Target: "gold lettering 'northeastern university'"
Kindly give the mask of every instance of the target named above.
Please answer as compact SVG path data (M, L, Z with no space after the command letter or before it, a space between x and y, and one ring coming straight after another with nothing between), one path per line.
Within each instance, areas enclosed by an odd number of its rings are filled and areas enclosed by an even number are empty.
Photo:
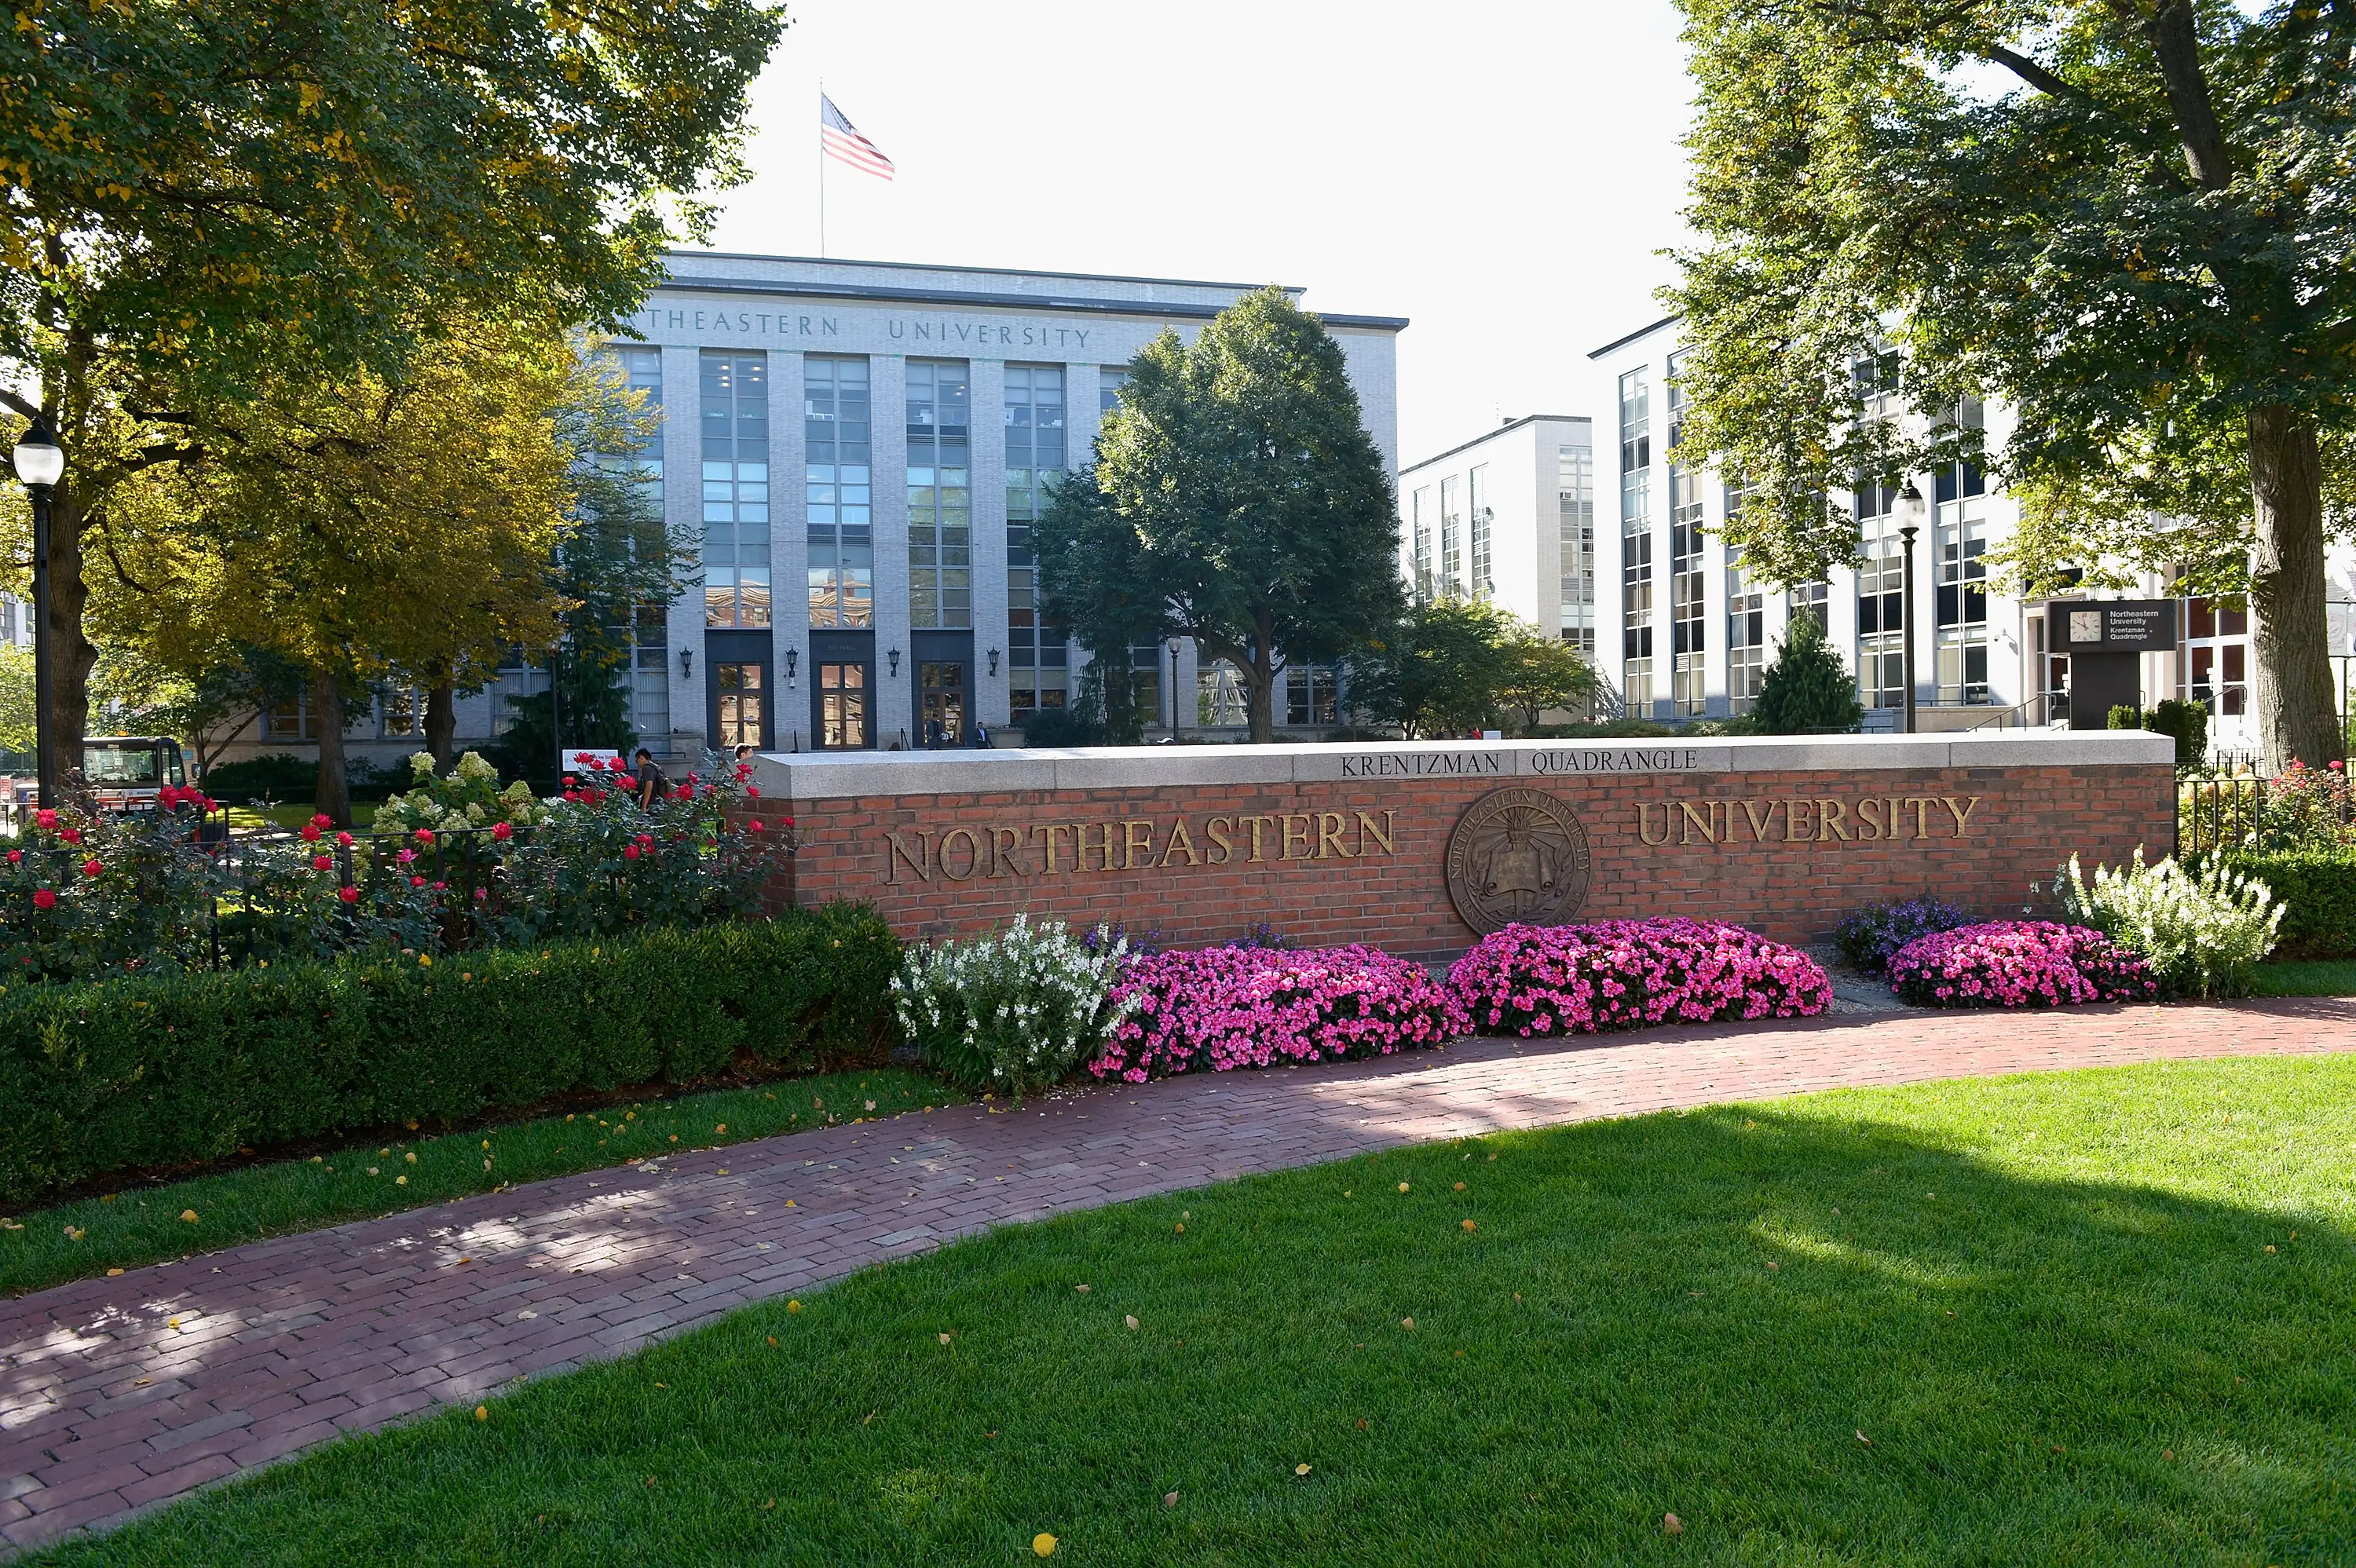
M1205 867L1260 864L1274 868L1396 856L1398 848L1396 809L1212 816L1197 818L1118 817L950 827L945 830L908 827L884 833L886 883L1098 876L1108 872L1179 873Z
M1985 836L1986 819L1974 820L1986 796L1901 795L1848 796L1802 795L1723 798L1676 797L1632 803L1637 836L1643 844L1654 848L1739 849L1760 844L1810 844L1845 846L1901 842L1915 847Z

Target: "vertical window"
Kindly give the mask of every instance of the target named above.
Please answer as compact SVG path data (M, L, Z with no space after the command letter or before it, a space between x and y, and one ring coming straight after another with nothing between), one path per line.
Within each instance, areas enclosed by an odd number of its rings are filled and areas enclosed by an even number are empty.
M872 419L869 367L866 358L808 356L804 359L806 499L809 558L807 585L809 624L815 627L867 627L873 624Z
M1331 727L1338 722L1337 681L1335 672L1329 667L1311 666L1290 666L1284 672L1285 724L1291 727Z
M1462 594L1462 529L1458 478L1451 475L1440 481L1440 559L1438 591L1440 595Z
M1749 712L1762 686L1766 655L1764 593L1753 583L1747 581L1741 568L1742 552L1739 547L1728 546L1725 551L1725 587L1727 609L1728 691L1730 712L1738 714Z
M1132 700L1143 724L1150 727L1158 727L1175 722L1177 716L1166 712L1163 674L1166 654L1162 644L1157 642L1132 645L1129 648Z
M1414 589L1418 603L1429 603L1437 596L1432 539L1433 509L1431 489L1429 485L1416 488L1411 496L1411 535L1413 553Z
M866 665L861 662L821 662L819 667L819 746L829 750L863 750L869 744Z
M763 667L757 663L722 663L715 666L715 681L718 691L718 745L724 751L740 744L760 745L764 743L765 692L763 686Z
M1984 482L1978 471L1965 464L1952 464L1937 477L1933 530L1937 556L1935 596L1935 659L1936 701L1942 704L1987 704L1993 700L1988 679L1988 640L1986 550L1987 526Z
M1858 619L1858 669L1861 701L1869 708L1896 708L1904 706L1907 679L1902 648L1906 611L1903 590L1903 546L1891 512L1896 492L1894 486L1860 480L1855 487L1862 561L1857 571Z
M667 736L669 731L668 655L668 605L657 603L635 606L631 639L631 726L643 738ZM661 442L659 432L628 453L600 456L599 462L631 473L642 489L642 515L650 524L646 548L659 549L664 512ZM659 347L622 345L612 349L631 390L643 394L642 412L659 415L665 403L661 353ZM648 742L654 747L666 743L658 738Z
M767 374L764 354L705 350L700 355L701 498L707 626L763 627L771 624Z
M1477 602L1486 602L1494 596L1493 557L1494 516L1490 504L1487 464L1472 466L1467 477L1468 508L1471 541L1470 596Z
M906 412L910 597L910 625L927 629L971 628L971 591L969 371L964 361L907 361Z
M1558 451L1558 523L1560 544L1560 636L1591 660L1596 654L1596 561L1594 520L1592 450L1589 446L1563 445Z
M1666 467L1671 513L1671 596L1673 647L1672 698L1676 713L1697 716L1706 710L1704 515L1700 484L1672 461Z
M1196 722L1203 727L1241 728L1248 723L1248 688L1237 665L1221 657L1201 667L1198 672L1197 712Z
M2204 702L2213 716L2240 716L2247 710L2248 613L2245 607L2237 608L2212 599L2195 596L2186 602L2184 679L2186 699ZM2058 690L2061 678L2057 676L2052 683Z
M1651 449L1650 430L1650 406L1647 368L1639 367L1619 378L1622 499L1622 518L1624 534L1630 523L1649 520Z
M1648 369L1641 367L1619 377L1622 559L1622 688L1628 710L1633 716L1647 710L1653 700L1653 603L1652 539L1649 516L1651 451Z
M1120 395L1130 380L1130 371L1127 366L1116 367L1100 367L1098 375L1099 415L1113 412L1119 405Z
M1047 484L1066 466L1065 370L1059 366L1005 366L1005 432L1010 691L1013 723L1038 709L1066 706L1068 696L1068 635L1064 627L1044 624L1039 610L1035 559L1030 530L1045 503Z
M412 686L386 688L380 696L380 733L387 738L416 736L422 734L422 697L418 689Z

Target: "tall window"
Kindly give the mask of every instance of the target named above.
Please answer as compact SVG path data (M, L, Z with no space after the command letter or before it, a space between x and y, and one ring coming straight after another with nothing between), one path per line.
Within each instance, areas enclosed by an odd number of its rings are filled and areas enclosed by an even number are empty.
M1044 505L1046 485L1066 465L1065 373L1060 366L1005 366L1005 438L1011 706L1015 724L1036 709L1065 707L1069 690L1067 634L1064 627L1044 624L1038 604L1037 575L1030 529Z
M2248 610L2205 597L2193 597L2185 602L2185 698L2205 703L2213 716L2241 716L2247 709Z
M1462 592L1462 537L1458 478L1451 475L1440 481L1440 554L1438 591L1440 596Z
M1592 661L1596 652L1596 565L1591 447L1565 444L1558 450L1558 522L1560 544L1560 636Z
M1131 645L1128 651L1131 683L1131 699L1144 727L1162 727L1183 716L1172 714L1167 711L1163 676L1165 651L1162 642Z
M1337 683L1335 672L1329 667L1308 666L1289 666L1282 675L1285 707L1284 723L1292 727L1332 726L1338 722Z
M1203 665L1198 669L1197 711L1194 722L1204 727L1243 727L1248 723L1248 688L1237 666L1221 657Z
M632 728L658 747L669 731L668 651L668 606L659 602L636 606L632 618ZM626 473L635 479L641 494L641 514L651 535L659 536L664 517L662 443L659 432L626 453L600 454L599 462L614 471ZM617 344L612 350L631 390L643 393L642 411L655 415L663 411L664 389L659 347ZM648 538L649 547L659 543L658 538Z
M416 736L422 734L423 699L419 690L412 687L387 688L379 694L379 708L381 735L388 738Z
M1413 553L1414 591L1418 603L1430 603L1436 596L1432 530L1432 493L1430 486L1421 486L1413 491L1411 498L1411 535Z
M1747 581L1741 569L1740 547L1728 546L1725 550L1725 588L1727 607L1728 691L1730 712L1738 714L1749 712L1762 686L1766 654L1764 594L1757 585Z
M1941 704L1985 704L1993 701L1988 677L1988 641L1986 551L1987 525L1984 475L1971 464L1951 464L1936 477L1934 530L1937 556L1935 656L1936 699Z
M701 460L707 625L718 627L766 627L771 624L767 369L764 354L705 350L701 354Z
M1859 699L1869 708L1903 707L1907 680L1903 650L1905 614L1902 542L1891 514L1896 491L1890 485L1860 480L1855 487L1862 561L1857 571Z
M1681 715L1698 715L1706 709L1704 517L1701 489L1695 477L1672 462L1667 470L1671 518L1671 593L1673 651L1672 695L1675 710Z
M906 420L911 626L917 628L971 628L971 589L969 370L965 362L911 360L906 365Z
M1804 616L1813 618L1820 631L1829 629L1828 604L1830 585L1828 581L1819 581L1798 585L1787 592L1787 622Z
M872 419L869 365L865 358L809 356L804 360L806 496L809 557L808 591L811 626L861 628L873 626Z
M1132 374L1127 366L1098 368L1099 415L1111 413L1119 405L1120 394L1130 382Z
M1641 367L1619 378L1622 492L1622 688L1629 712L1633 716L1648 709L1653 699L1653 599L1652 538L1649 516L1651 450L1648 371Z
M1486 464L1473 466L1468 475L1467 486L1471 545L1470 596L1477 602L1486 602L1494 596L1493 564L1494 516L1491 507Z

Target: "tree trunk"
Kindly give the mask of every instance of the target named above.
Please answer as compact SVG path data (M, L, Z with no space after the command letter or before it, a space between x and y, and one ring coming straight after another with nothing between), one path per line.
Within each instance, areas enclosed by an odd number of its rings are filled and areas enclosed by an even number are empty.
M82 578L82 541L90 517L69 475L51 495L49 561L49 624L39 630L51 647L50 678L55 764L59 780L80 773L84 763L84 742L89 719L89 680L98 652L84 634L83 616L90 594Z
M351 810L344 748L342 702L338 679L332 671L322 668L312 671L309 699L312 720L317 742L318 765L315 811L328 816L337 827L350 827Z
M437 772L447 774L455 761L455 686L445 679L435 684L427 689L423 720L423 729L427 751L434 758Z
M2342 752L2329 664L2319 453L2313 418L2291 408L2273 405L2253 409L2247 421L2256 529L2251 565L2251 634L2259 729L2267 767L2279 773L2294 760L2319 768Z

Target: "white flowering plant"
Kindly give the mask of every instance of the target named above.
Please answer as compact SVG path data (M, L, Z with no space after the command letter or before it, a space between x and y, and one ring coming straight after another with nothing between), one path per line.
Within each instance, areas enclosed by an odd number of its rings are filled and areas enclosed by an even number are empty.
M1021 1095L1061 1082L1100 1048L1124 1019L1141 1004L1136 997L1115 997L1115 987L1129 959L1129 944L1101 928L1080 935L1060 922L1032 923L1019 914L1008 929L990 936L908 946L890 987L904 1034L923 1050L927 1064L966 1089Z
M378 831L412 832L421 828L442 832L485 827L503 821L520 827L544 820L548 812L522 779L501 788L498 769L475 751L466 752L447 774L437 776L433 755L422 752L410 758L413 786L408 793L393 795L379 808L374 820Z
M2247 994L2257 965L2273 950L2286 909L2265 883L2211 859L2196 874L2169 858L2147 866L2139 847L2127 868L2097 867L2091 880L2085 878L2076 855L2057 874L2055 894L2064 919L2097 929L2142 957L2169 994L2203 997Z

